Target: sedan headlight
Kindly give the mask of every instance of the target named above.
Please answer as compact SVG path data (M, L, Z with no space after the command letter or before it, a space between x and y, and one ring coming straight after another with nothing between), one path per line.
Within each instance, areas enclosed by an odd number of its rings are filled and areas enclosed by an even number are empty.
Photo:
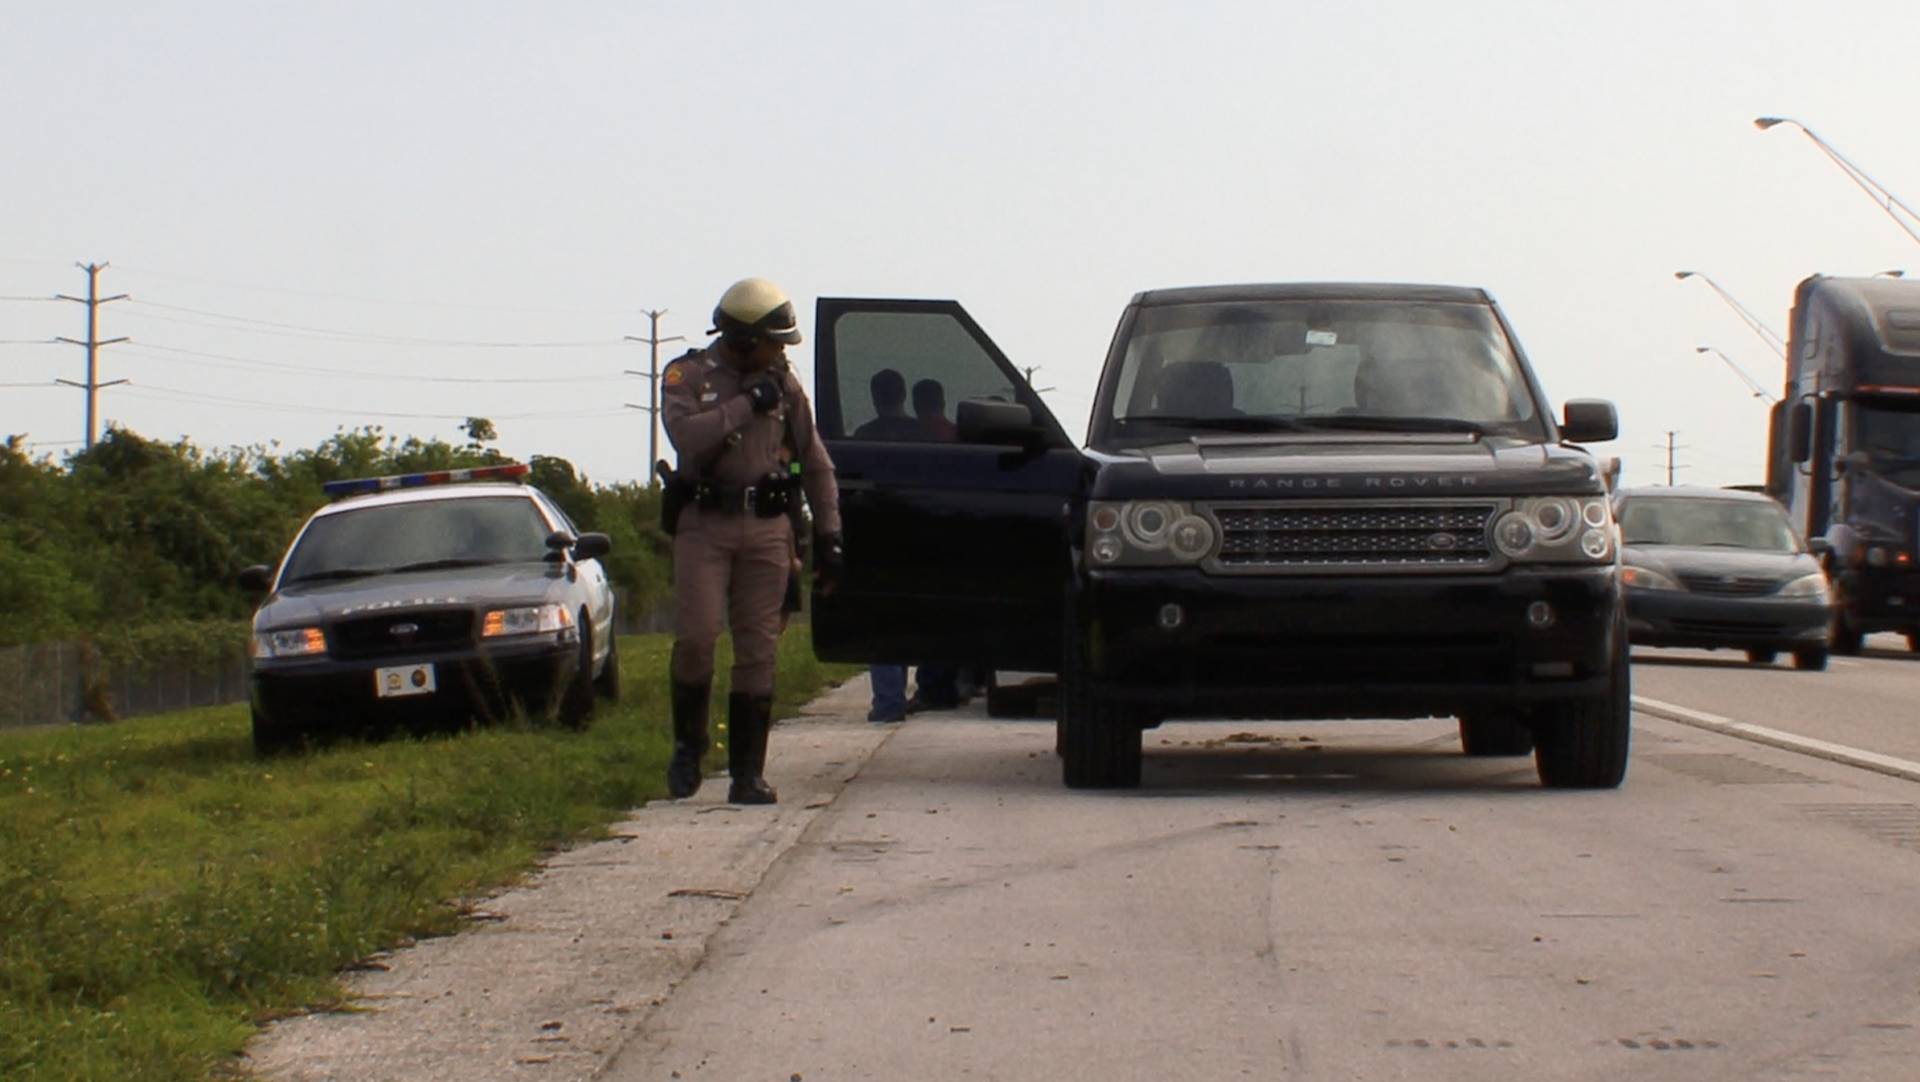
M557 632L569 629L573 626L572 614L565 606L553 602L538 605L489 610L485 615L482 627L482 638Z
M1100 566L1175 566L1196 564L1213 552L1219 535L1211 521L1194 511L1190 504L1173 501L1149 500L1145 501L1095 501L1089 508L1087 553L1093 563Z
M1522 497L1494 523L1491 533L1495 549L1514 561L1604 563L1614 559L1614 524L1609 504L1605 496L1563 497Z
M252 636L252 658L257 659L283 659L324 654L327 649L325 634L318 626L257 633Z
M1632 565L1624 565L1621 569L1621 583L1631 589L1671 591L1679 589L1678 585L1667 576L1649 569Z
M1830 602L1829 584L1824 573L1817 571L1790 581L1779 590L1778 596L1784 598L1817 600L1823 603Z

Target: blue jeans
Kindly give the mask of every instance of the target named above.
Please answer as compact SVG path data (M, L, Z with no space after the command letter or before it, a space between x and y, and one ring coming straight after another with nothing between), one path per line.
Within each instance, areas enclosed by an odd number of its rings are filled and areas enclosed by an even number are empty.
M903 665L875 665L870 668L870 679L872 687L872 700L870 720L895 720L904 718L906 710L907 667Z

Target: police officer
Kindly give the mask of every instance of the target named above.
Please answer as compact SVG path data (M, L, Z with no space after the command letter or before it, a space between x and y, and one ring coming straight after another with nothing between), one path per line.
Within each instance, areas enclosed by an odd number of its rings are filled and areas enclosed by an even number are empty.
M713 313L715 341L672 361L662 373L664 426L680 460L674 481L688 498L675 523L673 553L675 643L670 657L675 748L667 773L671 796L690 797L701 785L716 642L724 621L731 631L734 655L728 713L729 802L771 805L778 797L763 777L774 690L775 656L795 546L793 504L803 495L813 515L815 568L824 589L830 586L841 562L838 496L832 462L816 435L810 404L787 362L784 348L801 340L794 305L776 284L752 277L730 286Z

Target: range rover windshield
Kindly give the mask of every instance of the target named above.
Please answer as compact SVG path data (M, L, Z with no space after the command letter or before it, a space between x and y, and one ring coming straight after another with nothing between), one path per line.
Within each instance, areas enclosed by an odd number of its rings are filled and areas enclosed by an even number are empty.
M1469 303L1315 299L1210 302L1144 307L1131 324L1109 414L1098 426L1105 447L1128 447L1217 434L1272 432L1457 432L1498 439L1542 440L1546 432L1515 351L1490 306Z

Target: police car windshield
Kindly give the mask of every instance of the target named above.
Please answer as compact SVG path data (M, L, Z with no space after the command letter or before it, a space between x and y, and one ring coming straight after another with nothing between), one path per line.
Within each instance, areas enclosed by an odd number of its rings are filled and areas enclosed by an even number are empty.
M288 558L282 581L286 583L433 568L542 561L548 551L546 539L551 531L532 500L519 494L497 497L473 497L370 505L316 517L302 534Z

